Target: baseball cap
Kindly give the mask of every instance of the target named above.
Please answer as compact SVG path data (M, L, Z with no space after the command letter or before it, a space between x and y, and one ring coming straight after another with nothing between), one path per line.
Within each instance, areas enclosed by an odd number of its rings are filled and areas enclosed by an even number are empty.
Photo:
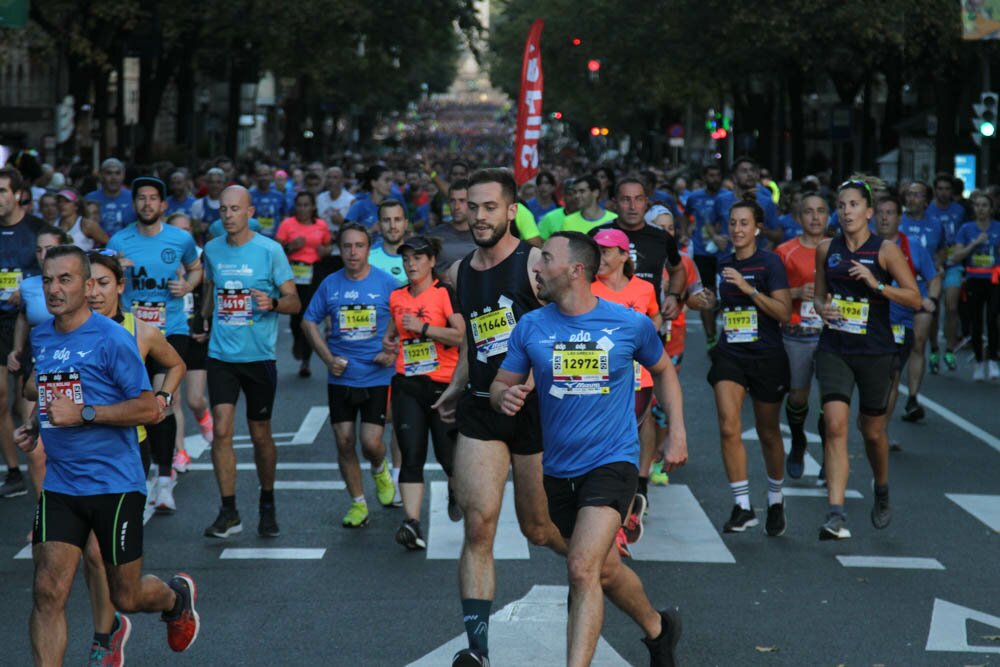
M626 252L629 252L629 240L626 234L620 230L616 229L606 229L598 232L594 237L594 241L601 247L616 247Z
M401 253L404 249L408 249L415 253L422 253L427 255L436 256L434 248L430 242L424 236L416 235L418 236L413 236L406 240L400 245L399 249Z
M56 194L57 197L61 197L66 199L72 202L79 202L79 197L76 191L72 189L67 188L65 189L59 190Z
M141 176L133 180L131 188L133 198L134 200L137 195L139 188L144 186L153 187L158 190L161 199L166 199L166 187L163 181L158 178L149 176Z

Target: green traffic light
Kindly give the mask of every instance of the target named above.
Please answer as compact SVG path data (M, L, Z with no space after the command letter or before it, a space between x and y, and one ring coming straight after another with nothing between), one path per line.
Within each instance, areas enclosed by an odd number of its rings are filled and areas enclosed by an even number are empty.
M996 128L994 124L988 121L984 121L979 127L979 131L982 136L989 138L994 136L996 132Z

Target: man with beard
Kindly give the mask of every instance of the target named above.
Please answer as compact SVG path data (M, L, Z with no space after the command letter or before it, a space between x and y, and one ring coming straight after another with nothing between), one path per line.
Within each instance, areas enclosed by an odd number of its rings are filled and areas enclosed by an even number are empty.
M449 277L456 290L466 329L458 364L450 384L434 406L445 421L454 421L457 413L458 436L453 466L456 500L464 514L465 535L459 567L460 597L469 646L455 655L453 667L480 667L488 664L488 626L495 589L493 547L508 471L513 466L515 504L521 530L529 541L565 553L567 546L546 512L541 463L542 442L536 393L526 393L523 408L514 416L499 414L490 407L490 386L506 354L508 341L521 316L540 307L530 269L540 259L541 251L510 234L517 212L516 185L510 170L492 168L476 171L468 181L468 203L473 237L478 248L449 269Z
M124 164L120 160L113 158L108 158L101 164L100 173L100 188L85 195L86 200L96 202L100 208L100 225L109 236L114 234L135 220L135 216L129 191L123 187L125 172Z
M433 228L427 235L440 238L442 242L442 248L437 259L437 266L442 270L446 269L456 262L475 250L477 247L470 229L468 202L468 180L460 179L451 182L449 192L449 205L451 210L452 218L450 223L443 223Z
M381 243L372 248L369 257L369 263L392 276L399 286L405 286L409 281L403 267L402 257L399 253L399 248L407 234L409 229L409 222L404 204L394 199L386 199L378 206L378 229L381 235Z
M190 330L183 298L201 284L203 272L196 246L191 235L162 221L167 206L165 183L155 177L139 177L133 181L131 189L137 221L114 235L108 243L108 249L118 254L126 274L123 304L136 318L157 327L186 362L189 358ZM177 509L172 493L171 473L177 426L174 414L171 410L163 421L147 428L152 458L158 469L158 479L149 501L161 512L172 513ZM153 363L150 367L154 389L160 387L164 379L164 371ZM157 397L169 410L173 398L168 392L157 391Z

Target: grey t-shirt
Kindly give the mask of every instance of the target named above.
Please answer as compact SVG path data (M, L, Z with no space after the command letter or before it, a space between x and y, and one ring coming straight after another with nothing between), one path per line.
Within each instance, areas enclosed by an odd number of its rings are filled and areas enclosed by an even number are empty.
M471 230L458 231L450 224L442 224L429 231L428 236L438 237L442 242L442 249L437 259L436 266L438 271L445 272L454 262L463 258L476 249Z

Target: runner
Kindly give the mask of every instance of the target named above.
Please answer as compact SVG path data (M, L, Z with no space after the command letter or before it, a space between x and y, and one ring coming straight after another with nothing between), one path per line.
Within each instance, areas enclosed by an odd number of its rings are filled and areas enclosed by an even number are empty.
M361 452L370 463L379 503L386 508L392 506L395 489L387 462L383 437L389 386L394 370L381 365L376 359L382 351L382 341L390 321L389 298L398 285L391 275L369 265L370 236L363 224L349 222L342 225L339 241L344 268L328 276L317 289L304 315L302 327L310 343L329 370L327 389L331 423L336 440L340 472L352 502L341 524L346 528L358 528L368 524L369 515L356 448L355 424L360 413L361 424L360 434ZM329 316L331 323L326 341L322 337L319 327Z
M255 211L256 218L261 227L260 232L266 236L274 238L277 231L277 226L286 214L286 195L272 188L273 170L270 165L262 163L256 167L255 174L256 185L251 191L252 201Z
M816 252L816 275L814 307L825 322L816 354L816 373L820 386L826 433L824 461L829 503L827 519L818 533L821 540L850 538L843 500L849 473L847 442L851 393L858 386L860 410L859 424L874 478L875 500L871 514L872 523L878 530L887 527L891 519L889 499L888 442L885 428L886 412L896 352L889 317L889 300L913 308L920 308L921 300L913 274L898 247L871 234L867 223L874 213L871 189L864 180L843 182L838 189L838 218L844 235L820 243ZM894 279L900 287L888 285Z
M507 477L513 466L515 505L521 531L530 542L565 553L566 545L545 510L541 466L542 439L537 414L537 394L529 394L524 409L514 416L497 415L489 405L489 389L506 351L511 332L524 314L539 307L535 283L528 272L541 253L510 233L516 214L516 185L510 170L493 168L476 171L469 179L468 199L472 230L478 249L449 268L450 280L456 290L467 328L452 382L433 406L447 422L457 418L458 434L453 465L456 500L465 517L463 549L459 564L459 588L469 647L455 654L453 667L476 667L488 664L488 627L496 583L492 549Z
M96 220L83 217L80 213L80 197L73 188L65 188L56 193L59 211L58 226L72 238L72 243L85 251L89 251L96 246L104 246L108 243L109 237Z
M241 186L231 186L222 191L220 209L226 234L207 243L204 251L205 283L202 315L210 332L208 358L206 362L209 396L214 422L212 461L221 496L222 505L216 520L203 531L206 537L226 538L243 530L236 504L236 459L233 449L235 406L241 391L246 395L246 414L260 486L258 536L277 537L280 533L276 518L274 492L277 452L272 435L271 417L277 384L275 354L279 313L290 314L299 312L300 306L291 268L279 244L249 229L249 219L254 213L249 192Z
M181 572L166 583L151 575L141 576L145 482L141 467L135 425L156 421L163 413L152 392L134 339L125 329L87 307L86 295L92 284L89 261L83 251L69 245L48 250L42 271L47 304L54 319L34 328L31 338L37 366L32 391L40 396L37 417L14 433L18 446L26 452L36 447L40 430L44 428L48 467L33 530L34 598L29 630L36 664L62 664L66 643L65 607L75 572L92 530L104 561L110 601L122 612L160 612L167 623L168 645L175 651L186 651L197 638L200 622L195 606L197 594L193 578ZM128 628L128 622L119 622L119 628Z
M959 336L959 299L963 278L963 266L946 256L942 258L944 265L943 287L944 293L944 329L946 348L943 359L949 371L958 369L954 352ZM926 211L927 217L940 223L944 229L947 251L954 250L954 241L960 228L967 219L965 208L954 199L953 177L945 173L938 173L934 180L934 198ZM938 311L936 311L930 330L932 350L937 350Z
M643 629L651 665L675 665L675 651L682 629L678 609L657 612L650 603L636 574L622 564L613 539L628 511L637 486L639 443L634 411L634 362L650 369L658 401L669 409L673 426L670 440L661 447L669 469L683 465L687 459L681 392L675 372L648 317L594 296L590 291L601 259L596 243L583 233L561 232L550 237L533 269L541 298L550 302L546 307L526 313L511 334L506 356L490 387L491 405L506 417L519 415L536 387L523 383L534 373L545 443L544 486L549 514L568 543L567 572L570 585L567 665L590 665L603 626L604 594ZM604 419L593 419L599 413L609 416Z
M118 159L111 157L104 160L101 164L99 175L100 181L100 188L85 195L85 200L96 203L99 207L99 224L109 237L136 220L131 193L123 186L125 175L125 168L123 163Z
M813 305L816 266L815 259L816 247L824 239L829 220L829 207L825 199L816 193L806 193L801 198L798 209L798 221L802 234L776 247L776 252L784 265L792 299L790 321L781 325L783 345L789 361L790 373L789 390L785 405L785 413L791 436L791 446L785 465L789 478L800 479L804 472L804 458L807 445L805 426L809 408L809 397L815 365L814 358L823 324Z
M450 223L438 225L428 232L429 236L439 238L442 242L441 252L437 259L437 266L441 267L442 272L447 270L453 264L475 250L476 245L470 228L468 202L468 182L465 178L451 183L449 193L449 205L451 210L452 218Z
M281 221L275 238L283 247L292 267L297 293L301 304L308 304L319 283L316 267L321 260L331 254L332 248L331 234L322 219L316 217L316 201L310 192L299 192L294 199L294 216ZM295 359L300 360L299 377L307 378L311 376L310 362L313 350L302 328L302 312L290 315L290 326L293 337L292 355Z
M550 211L540 218L537 225L542 239L547 240L552 233L561 229L567 216L571 215L579 210L576 194L573 188L576 182L575 179L566 179L563 183L562 189L564 202L563 206Z
M617 214L603 208L600 202L600 196L602 191L601 181L595 175L589 175L575 180L572 188L577 206L577 211L567 215L560 228L550 230L550 238L554 230L588 232L593 229L609 223L617 218Z
M594 239L600 249L600 261L596 279L592 286L592 293L598 297L646 315L651 319L658 332L661 328L662 320L653 285L635 276L633 263L629 253L629 241L624 232L614 229L598 231ZM634 543L641 539L643 531L642 520L646 504L646 495L637 492L632 509L626 520L625 525L616 536L616 544L622 557L630 556L627 544ZM649 371L644 367L635 363L635 416L640 432L640 440L643 436L643 425L651 407L653 382Z
M204 182L207 192L205 196L196 200L192 205L191 210L192 220L195 224L196 232L199 237L207 234L210 226L220 219L220 203L219 198L226 183L225 178L225 173L221 168L213 167L206 172Z
M930 186L922 181L913 181L905 190L905 199L906 209L901 219L899 230L907 236L911 244L923 246L942 267L947 254L948 237L941 219L928 214L928 206L932 193ZM930 329L932 325L937 326L937 317L918 317L914 322L915 341L911 354L916 362L919 358L920 364L918 368L911 365L910 372L911 378L915 373L919 384L922 379L924 371L924 349L930 341L931 350L927 360L931 374L938 374L940 366L940 357L937 345L937 336L930 337ZM904 419L908 421L916 421L924 417L923 411L915 401L915 397L911 396L907 403Z
M183 168L176 168L170 174L168 180L169 190L170 194L167 198L167 208L165 214L168 218L175 213L182 213L190 217L195 199L190 192L189 176L187 170Z
M166 208L166 185L155 177L141 177L133 180L131 192L134 199L137 221L115 234L108 243L108 249L120 256L122 265L127 271L124 296L126 307L136 318L153 326L166 335L167 339L182 358L186 357L190 343L190 329L184 306L184 298L201 284L203 270L193 238L182 230L163 224L162 217ZM172 493L173 482L171 478L178 424L172 407L173 393L166 397L168 413L165 419L147 428L153 461L158 467L157 485L149 502L162 511L174 512L176 508ZM163 385L163 369L151 363L150 373L153 386Z
M723 462L734 500L731 516L723 525L722 533L741 533L759 524L750 500L746 450L742 438L741 409L748 392L752 400L756 429L767 473L767 517L765 527L768 536L779 536L785 533L786 521L782 488L784 473L784 451L780 428L781 402L789 387L789 360L782 343L780 325L789 321L792 303L786 271L779 256L758 247L758 238L765 224L764 210L752 199L745 199L730 206L728 235L733 247L733 255L720 262L718 279L723 328L718 343L711 353L712 363L707 380L713 387L718 416Z
M19 307L19 287L23 279L38 274L40 270L34 253L37 231L43 227L42 221L32 215L27 215L18 203L28 187L18 170L11 167L1 167L0 172L0 359L6 359L14 346L14 336ZM6 366L0 366L0 446L7 469L5 480L0 487L0 498L11 498L27 494L27 488L18 463L18 456L11 435L14 429L8 392L8 372Z
M410 224L408 219L405 205L399 201L392 199L387 199L378 205L378 223L377 228L381 236L381 242L371 249L368 260L371 265L391 275L396 281L398 286L403 286L407 284L407 274L404 270L402 257L399 253L400 246L409 231Z
M378 206L386 199L392 196L392 172L383 165L373 165L367 169L361 183L362 191L357 194L345 218L348 221L362 224L366 229L371 230L378 222Z
M384 344L399 348L397 354L383 354L383 363L393 363L396 373L392 380L392 402L396 436L402 456L402 465L398 480L406 518L394 537L397 542L410 550L427 548L419 521L424 492L423 468L426 461L429 434L433 440L435 457L449 479L449 516L455 521L462 519L451 490L454 438L436 410L431 408L452 379L465 329L452 289L438 280L434 271L439 240L415 235L400 246L410 286L394 290L390 296L391 320L385 333Z
M978 191L971 196L976 221L963 224L956 236L951 259L964 265L967 279L968 308L971 315L972 346L976 361L972 380L979 382L1000 379L998 320L1000 313L1000 289L995 278L1000 259L1000 223L993 218L994 207L991 198ZM985 327L988 343L985 353L983 347L984 317L985 306Z
M555 177L551 172L545 171L540 171L535 178L536 188L536 196L527 201L527 205L536 220L539 221L548 213L559 208L559 203L555 197L556 183Z

